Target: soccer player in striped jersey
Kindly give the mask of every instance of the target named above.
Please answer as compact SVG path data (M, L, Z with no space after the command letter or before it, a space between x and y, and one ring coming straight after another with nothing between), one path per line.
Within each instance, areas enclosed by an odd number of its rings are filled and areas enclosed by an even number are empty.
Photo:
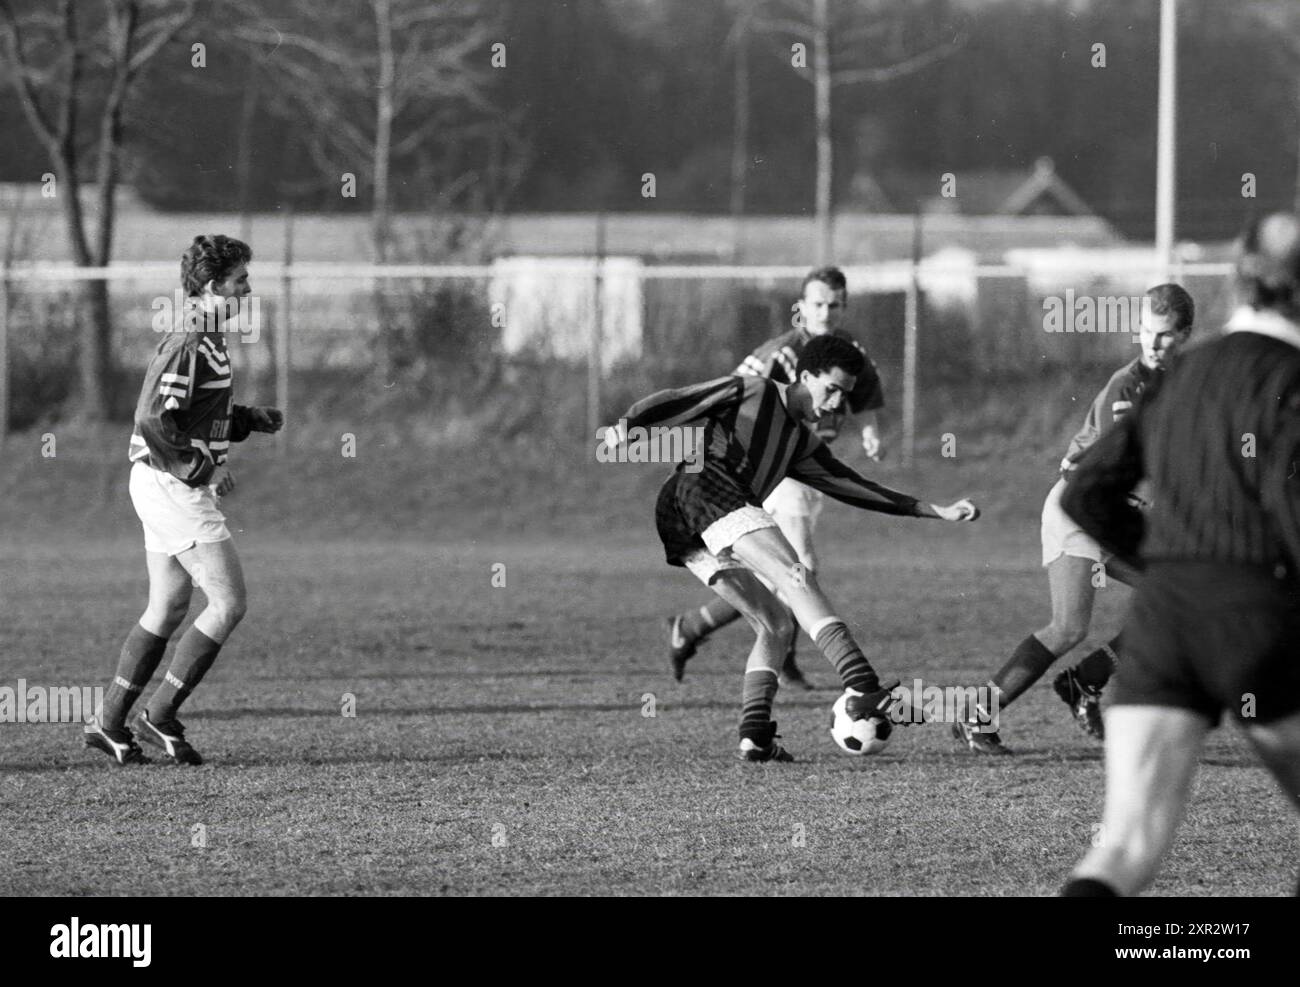
M1098 572L1132 585L1135 574L1107 552L1061 509L1061 497L1077 462L1094 442L1128 414L1140 396L1171 364L1192 331L1195 309L1193 299L1183 287L1169 282L1147 290L1139 336L1143 353L1115 372L1091 404L1083 426L1070 443L1057 480L1043 506L1041 522L1042 565L1047 569L1051 607L1050 622L1021 641L990 683L996 688L1000 714L1046 672L1050 665L1084 640L1091 625ZM1118 659L1116 637L1055 677L1054 690L1071 709L1074 719L1089 736L1101 740L1105 734L1099 699ZM953 724L953 735L975 753L998 755L1011 754L996 730L981 729L977 722Z
M278 409L233 404L232 379L225 337L237 323L242 298L250 294L247 265L252 255L246 243L223 236L199 236L182 256L181 275L188 302L171 331L165 334L149 364L136 409L130 447L130 497L143 528L149 584L148 606L123 643L115 675L104 698L102 718L85 727L85 745L104 752L118 764L148 763L135 737L159 748L168 763L198 765L203 758L187 741L176 713L212 665L219 650L245 613L246 595L242 568L217 501L234 489L234 478L225 464L230 441L243 441L251 432L278 432L284 417ZM204 590L207 605L178 643L167 673L129 729L126 722L131 706L150 681L170 638L188 613L193 584Z
M893 685L884 686L821 588L815 572L807 569L762 504L784 477L792 477L849 505L888 514L962 521L978 517L976 507L966 500L942 508L873 483L839 461L809 426L824 415L838 412L866 363L860 349L838 336L826 335L809 342L799 360L796 383L785 385L757 376L730 376L654 394L633 405L606 437L609 445L627 441L633 430L699 426L704 429L703 455L696 473L680 464L662 487L656 505L656 526L669 564L686 568L746 617L756 635L744 675L739 755L749 762L794 760L776 741L776 724L770 716L781 664L794 621L805 630L841 676L850 717L880 719L882 734L892 727Z
M859 343L841 328L847 306L847 279L837 267L826 267L811 271L803 280L794 329L765 342L744 359L735 374L761 376L786 385L797 383L796 367L805 345L819 336L833 334L852 342L864 355L864 364L852 390L844 396L846 408L818 419L814 429L825 441L833 441L847 424L857 428L867 457L878 461L883 452L877 415L884 402L880 379L874 364ZM804 568L816 571L818 562L812 537L825 500L822 493L796 480L782 479L763 504L795 550ZM669 656L674 678L682 680L686 662L711 633L741 617L739 612L723 599L719 598L669 619ZM814 688L796 663L798 628L794 627L780 671L783 682L807 689Z

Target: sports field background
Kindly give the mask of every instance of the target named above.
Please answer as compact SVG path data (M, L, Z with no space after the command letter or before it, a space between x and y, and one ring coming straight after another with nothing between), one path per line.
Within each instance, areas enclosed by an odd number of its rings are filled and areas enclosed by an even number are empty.
M666 672L662 616L703 598L692 578L663 564L651 522L653 495L666 467L595 465L573 449L534 444L421 445L397 430L362 432L356 460L341 460L331 428L316 422L284 460L269 442L242 446L232 461L241 486L225 504L250 581L250 612L183 716L207 765L116 770L80 745L79 726L0 724L0 894L582 893L1052 894L1093 837L1102 788L1101 750L1077 731L1045 679L1004 717L1003 737L1019 756L991 763L958 750L941 724L906 728L881 757L854 759L837 751L825 730L835 690L779 694L775 716L798 764L753 766L735 760L735 727L747 633L738 626L719 634L696 656L681 687ZM928 403L958 423L958 456L946 461L930 449L914 472L890 463L868 470L887 483L940 499L970 494L989 510L970 527L892 519L830 504L821 536L824 581L881 671L938 684L979 682L1048 613L1035 518L1075 414L1067 398L1036 419L998 422L997 401ZM0 642L5 683L104 685L145 593L143 556L126 492L125 434L61 429L56 457L42 458L34 432L9 440L0 491L5 526ZM1212 735L1187 823L1152 893L1279 895L1292 891L1298 843L1294 816L1234 730ZM1103 641L1118 624L1125 589L1103 590L1094 639ZM834 676L804 642L805 667L825 687ZM340 715L344 694L355 695L355 718ZM495 565L505 565L505 587L491 585Z

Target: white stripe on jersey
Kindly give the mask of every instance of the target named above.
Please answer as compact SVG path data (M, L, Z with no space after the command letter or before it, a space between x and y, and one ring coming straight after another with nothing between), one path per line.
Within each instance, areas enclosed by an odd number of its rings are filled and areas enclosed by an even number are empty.
M231 378L228 376L218 379L199 385L199 389L215 389L230 388L232 384Z
M787 375L788 381L792 383L796 380L795 368L797 359L792 349L787 346L783 346L777 351L775 355L780 362Z
M186 388L165 384L159 386L159 393L166 396L171 396L181 398L188 396Z
M162 373L160 376L160 381L165 384L188 385L190 380L189 376L172 373Z

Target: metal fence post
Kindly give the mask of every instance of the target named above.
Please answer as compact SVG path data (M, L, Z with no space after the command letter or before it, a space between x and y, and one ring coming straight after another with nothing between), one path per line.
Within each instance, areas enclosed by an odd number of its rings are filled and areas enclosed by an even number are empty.
M0 258L0 444L4 443L8 435L9 415L9 357L8 350L9 294L8 265L7 259Z
M286 426L276 435L278 452L282 455L287 451L287 432L291 426L287 423L290 410L290 372L292 284L291 270L293 250L293 215L291 210L286 212L284 256L277 301L277 320L275 336L276 358L276 405L286 417Z

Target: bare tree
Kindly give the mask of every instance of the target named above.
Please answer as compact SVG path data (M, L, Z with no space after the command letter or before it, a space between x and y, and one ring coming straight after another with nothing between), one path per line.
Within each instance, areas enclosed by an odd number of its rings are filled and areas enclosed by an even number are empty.
M309 0L292 0L283 16L271 15L251 0L232 0L242 17L233 31L238 38L277 51L262 63L272 80L271 110L307 125L306 146L326 182L338 187L341 174L352 173L371 188L371 237L375 258L382 263L392 255L392 175L397 164L422 172L422 184L429 186L428 202L439 201L485 177L460 168L458 153L476 139L499 151L500 140L510 140L508 118L489 99L492 26L481 4L472 0L454 5L425 3L421 0L349 0L324 7Z
M0 38L5 54L4 67L26 119L45 151L54 177L74 261L81 267L105 267L112 257L116 192L120 180L127 104L145 66L191 21L194 1L176 3L165 0L104 0L96 4L63 0L57 15L45 9L16 11L10 0L0 0ZM87 311L82 323L80 346L81 418L92 421L103 420L111 414L113 367L108 286L105 280L86 281L81 292ZM84 213L81 192L88 178L93 178L95 201L93 220Z
M827 263L832 251L832 202L834 174L832 98L835 88L884 82L916 72L954 52L962 43L961 36L940 39L932 29L922 43L910 44L903 37L909 11L906 0L772 0L756 18L756 28L771 36L778 36L802 44L808 57L807 72L787 47L779 47L777 54L788 64L795 66L813 84L816 152L815 206L817 263Z

